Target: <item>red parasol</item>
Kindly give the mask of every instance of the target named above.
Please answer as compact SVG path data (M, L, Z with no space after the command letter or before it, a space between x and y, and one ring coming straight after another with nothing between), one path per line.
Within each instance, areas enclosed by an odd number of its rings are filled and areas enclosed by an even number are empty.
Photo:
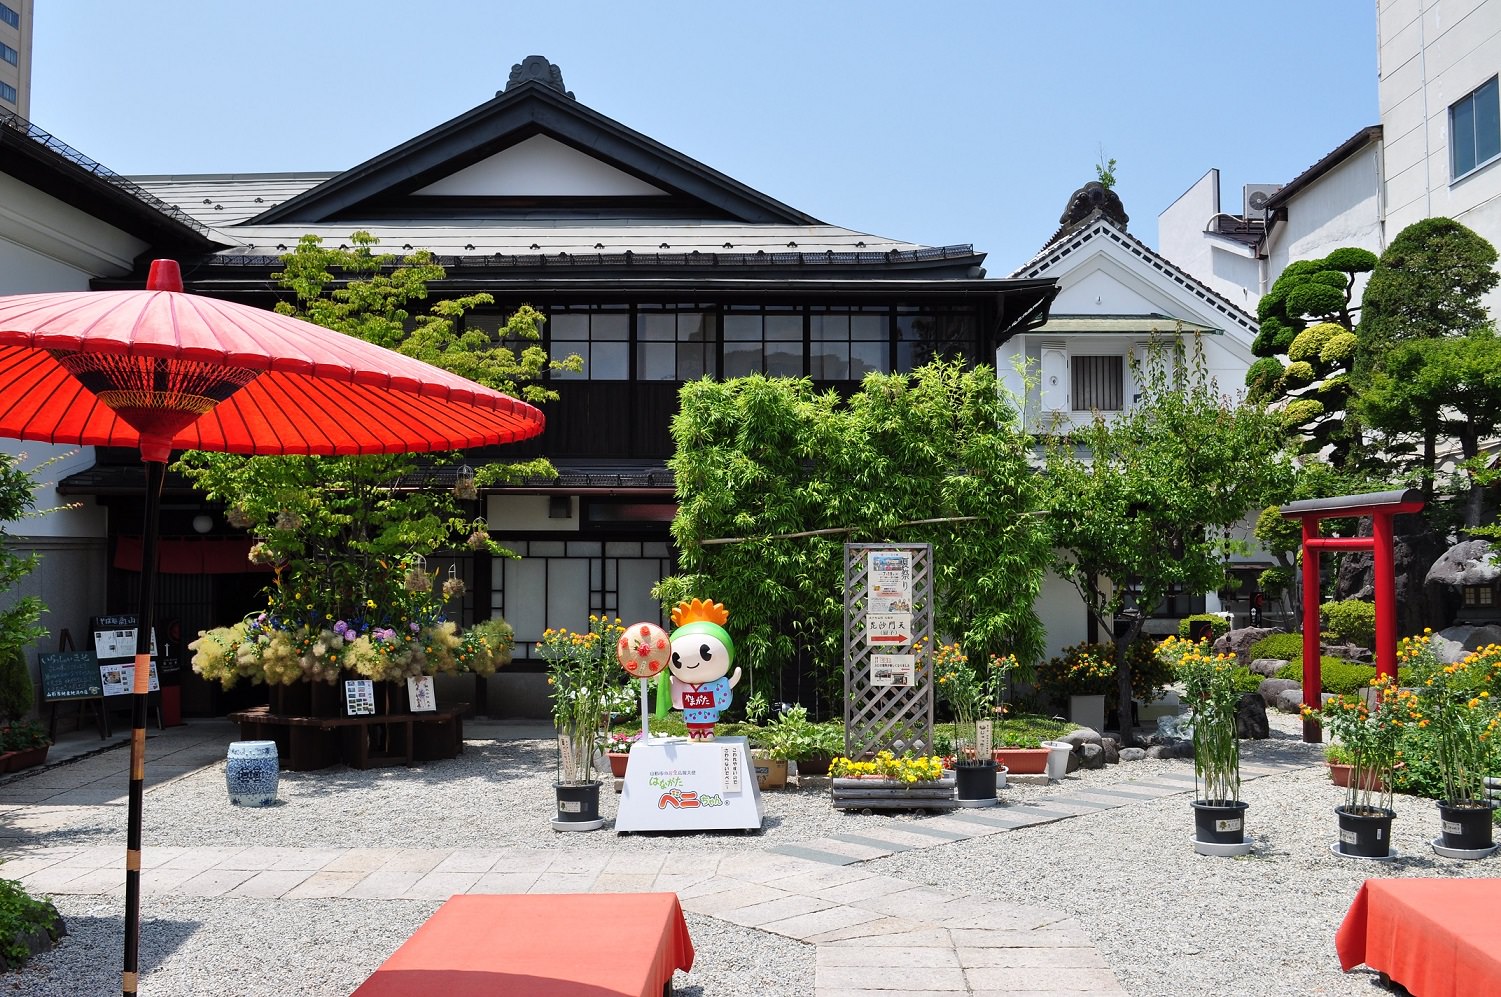
M451 450L518 441L541 433L544 417L532 406L434 367L331 330L257 308L185 293L176 261L155 260L145 291L49 293L0 297L0 436L57 443L139 447L148 472L135 675L126 873L126 910L123 994L135 994L138 980L140 850L150 633L153 622L158 509L166 462L173 449L198 449L249 454L357 454Z

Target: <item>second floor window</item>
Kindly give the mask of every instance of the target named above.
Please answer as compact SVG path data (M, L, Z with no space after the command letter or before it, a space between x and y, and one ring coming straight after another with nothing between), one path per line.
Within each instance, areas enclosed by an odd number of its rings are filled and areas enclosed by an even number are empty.
M1501 155L1501 103L1498 99L1498 78L1492 78L1450 107L1451 177L1457 179Z
M1104 412L1119 411L1123 410L1124 384L1124 358L1119 355L1087 355L1071 357L1071 408L1076 411L1095 411Z
M16 66L18 63L19 54L17 50L3 43L0 43L0 60Z

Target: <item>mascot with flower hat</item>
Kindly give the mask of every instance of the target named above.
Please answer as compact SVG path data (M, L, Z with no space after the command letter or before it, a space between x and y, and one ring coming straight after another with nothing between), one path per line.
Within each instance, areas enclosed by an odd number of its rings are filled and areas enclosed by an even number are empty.
M709 600L694 600L680 603L671 613L671 620L676 628L671 635L671 657L668 665L671 675L671 699L674 707L682 710L689 738L694 741L709 741L715 738L715 727L720 715L733 701L732 689L740 681L741 671L737 666L730 672L734 657L734 643L724 626L728 621L728 612L724 606Z

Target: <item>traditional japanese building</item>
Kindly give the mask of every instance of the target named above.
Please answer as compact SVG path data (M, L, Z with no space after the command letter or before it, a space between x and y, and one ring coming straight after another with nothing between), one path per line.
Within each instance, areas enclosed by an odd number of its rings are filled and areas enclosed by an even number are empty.
M189 291L270 306L285 295L273 279L284 255L309 233L336 247L360 230L377 236L382 252L432 251L448 274L429 289L440 298L488 292L496 303L469 316L467 323L497 334L513 310L526 303L545 313L544 345L553 356L582 355L583 373L552 376L561 399L546 407L547 429L535 442L467 455L470 464L542 454L556 464L557 478L480 491L475 507L495 537L524 556L516 561L461 554L428 567L467 579L466 618L503 615L516 629L518 661L491 683L490 713L543 714L545 690L530 648L546 626L579 626L589 611L633 619L658 617L649 590L673 565L667 527L675 511L669 427L682 383L702 376L731 377L753 372L810 377L819 387L851 390L868 371L909 370L940 354L993 363L1000 344L1046 320L1056 281L1048 274L988 280L982 253L967 245L927 247L826 224L588 108L564 88L559 69L536 55L514 67L508 84L492 99L344 172L134 177L132 183L210 230L223 249L188 248L183 270ZM169 516L160 611L189 633L243 616L266 581L239 557L243 537L180 481L168 483ZM126 611L133 604L138 554L133 554L142 474L135 453L101 451L95 464L60 483L64 494L92 497L110 509L110 603ZM190 677L183 700L190 713L234 706ZM146 252L129 273L97 277L94 288L142 286Z

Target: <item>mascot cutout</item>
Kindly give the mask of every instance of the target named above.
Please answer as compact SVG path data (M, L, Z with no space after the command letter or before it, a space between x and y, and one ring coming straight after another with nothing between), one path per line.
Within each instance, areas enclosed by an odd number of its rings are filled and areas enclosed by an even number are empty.
M715 726L721 713L729 707L733 699L732 689L740 680L741 670L737 667L730 671L734 656L734 644L724 625L728 620L728 612L722 604L696 599L679 604L670 615L675 628L671 635L671 654L668 666L671 676L671 698L673 706L681 710L690 740L697 742L714 740Z

